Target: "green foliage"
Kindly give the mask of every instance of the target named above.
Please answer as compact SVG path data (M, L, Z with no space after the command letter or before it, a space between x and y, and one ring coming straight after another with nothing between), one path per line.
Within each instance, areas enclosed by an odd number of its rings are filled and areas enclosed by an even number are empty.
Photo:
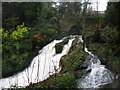
M118 30L117 32L116 27L112 28L113 27L106 26L103 30L100 35L103 40L108 43L112 43L116 41L118 38Z
M1 32L2 30L3 42L3 77L5 77L11 75L12 75L20 70L21 70L28 66L32 59L35 55L37 51L38 50L55 38L57 30L56 28L58 27L56 23L57 23L57 13L56 9L53 9L53 7L47 7L51 5L46 4L48 3L43 3L39 2L41 3L4 3L3 6L3 24L4 28L0 30ZM34 35L39 33L42 34L43 40L37 39L38 38L33 38L33 34ZM35 25L31 28L25 27L26 24L28 26ZM49 24L53 25L52 28L46 26ZM10 9L10 13L9 14L8 8ZM20 23L25 22L22 24L20 24ZM20 54L23 53L24 51L24 54ZM37 23L37 27L36 25ZM34 26L34 30L33 28ZM43 39L45 38L45 40ZM24 24L25 23L25 26ZM44 40L44 43L43 41Z
M52 76L46 80L37 84L35 84L33 88L76 88L77 87L77 83L75 78L74 75L75 74L70 73L67 73L63 74L56 74Z
M51 17L50 20L50 22L55 23L57 22L58 18L54 16L55 17Z
M25 34L28 33L28 28L24 26L24 22L22 25L18 25L16 28L16 29L11 28L10 30L2 29L1 28L3 38L9 38L13 40L18 40L25 37Z
M21 45L18 41L17 43L14 43L14 45L18 51L21 47Z
M7 29L5 32L5 29L0 29L0 30L2 33L3 38L8 37L9 37L9 33Z
M86 27L86 30L85 28L84 33L85 37L88 37L94 35L94 34L96 30L90 29L90 27Z
M74 74L68 73L66 73L60 76L58 77L60 77L56 83L56 88L76 88L76 83L77 83L75 79Z
M15 30L14 28L9 29L11 30L1 29L3 38L2 49L2 54L3 52L2 59L3 59L2 62L3 77L5 77L11 75L20 70L26 67L31 61L29 60L28 62L28 57L32 57L30 55L32 54L27 52L32 51L32 45L33 45L31 40L30 39L31 39L30 36L28 36L30 32L29 31L28 29L30 28L24 26L24 23L21 25L16 26ZM27 37L28 39L26 39ZM24 54L21 54L22 53Z
M55 33L58 32L54 29L48 29L47 33L51 35L57 34Z
M28 33L27 27L24 26L24 22L22 25L17 26L17 29L16 27L17 30L14 30L11 35L12 38L16 40L21 39L19 38L23 38L25 33Z
M9 18L5 20L6 26L7 27L12 27L10 26L15 27L17 24L18 26L19 20L18 22L18 18L14 17L10 17L12 18Z
M120 2L108 2L106 13L106 21L109 23L117 26L118 25L119 26L120 25L119 21L120 17L120 8L119 10L120 6Z
M78 66L79 68L82 63L82 61L80 60L78 61L73 63L73 65L72 65L75 70L79 69L78 68Z

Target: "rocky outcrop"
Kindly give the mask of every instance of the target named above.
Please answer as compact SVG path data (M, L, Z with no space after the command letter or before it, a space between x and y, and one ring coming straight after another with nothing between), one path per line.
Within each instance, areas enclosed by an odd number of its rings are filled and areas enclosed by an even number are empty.
M83 50L83 43L79 40L81 39L76 38L73 42L71 47L69 53L61 58L61 64L62 68L61 72L64 73L69 72L73 72L76 74L74 75L79 76L79 75L76 75L77 74L79 73L77 73L76 72L80 71L80 66L81 66L83 62L85 57L89 55L84 51ZM78 74L82 74L80 73Z

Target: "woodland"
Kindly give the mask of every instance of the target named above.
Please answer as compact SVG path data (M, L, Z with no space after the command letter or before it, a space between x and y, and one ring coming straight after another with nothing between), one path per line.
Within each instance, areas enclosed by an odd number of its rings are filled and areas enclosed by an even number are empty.
M2 43L0 46L3 49L0 51L2 54L2 77L5 78L13 75L24 70L25 68L29 66L33 58L37 55L39 50L54 40L58 40L70 35L82 35L83 37L84 43L77 47L74 46L67 55L61 58L61 65L63 68L59 73L52 75L47 79L43 81L38 83L32 84L26 87L27 89L34 88L76 88L77 86L76 79L81 77L82 73L76 72L81 69L80 66L84 62L85 57L89 55L85 53L83 49L86 46L94 54L98 56L103 64L114 73L118 76L114 82L119 82L117 88L120 87L120 2L108 2L106 11L102 12L92 10L91 2L83 2L85 3L77 2L59 2L59 6L57 2L2 2L2 29L0 29L0 32L2 32ZM68 42L68 40L64 40L62 43L56 44L56 53L61 52L62 46ZM111 84L105 87L112 88ZM16 89L18 87L12 86Z

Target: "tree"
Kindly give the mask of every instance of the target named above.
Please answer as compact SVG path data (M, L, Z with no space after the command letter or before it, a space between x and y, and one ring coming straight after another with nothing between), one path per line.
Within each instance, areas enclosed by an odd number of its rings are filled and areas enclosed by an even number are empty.
M120 25L119 21L120 19L120 8L119 10L120 6L120 2L108 2L106 14L106 16L108 23L110 23L114 25Z

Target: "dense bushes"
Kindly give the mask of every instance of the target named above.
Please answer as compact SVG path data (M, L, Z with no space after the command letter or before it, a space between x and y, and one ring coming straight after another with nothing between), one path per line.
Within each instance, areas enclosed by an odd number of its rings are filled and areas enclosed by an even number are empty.
M106 26L101 32L100 36L102 40L106 42L107 43L111 43L111 44L117 41L118 37L118 30L117 32L116 27L112 28L114 27Z
M3 25L3 29L1 29L2 33L3 40L2 43L3 50L2 51L3 56L2 60L3 66L3 77L5 77L13 74L21 70L22 70L29 65L34 56L37 55L38 51L39 50L44 46L50 42L54 39L55 39L58 29L58 16L58 12L55 7L54 9L52 6L52 3L41 3L43 2L35 3L29 3L25 2L19 3L8 3L6 2L2 4L3 10Z
M14 28L9 29L11 30L7 30L4 28L0 30L4 31L2 33L3 39L2 46L3 50L2 48L2 55L3 53L2 57L3 61L2 59L2 67L3 77L10 76L8 75L13 75L14 73L19 71L22 70L29 65L32 59L35 55L37 52L37 46L39 49L43 46L39 45L37 45L35 44L43 40L40 39L36 40L37 39L33 37L34 33L31 32L31 28L25 27L23 23L22 25L19 25ZM34 40L34 44L33 42Z

